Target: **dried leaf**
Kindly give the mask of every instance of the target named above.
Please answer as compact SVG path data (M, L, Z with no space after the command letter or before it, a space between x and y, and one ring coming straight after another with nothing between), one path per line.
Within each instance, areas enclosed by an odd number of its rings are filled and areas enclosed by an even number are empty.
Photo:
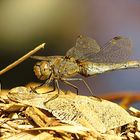
M59 95L56 99L50 100L48 103L47 101L52 98L55 94L54 93L46 94L41 94L39 95L32 92L28 89L24 87L18 87L11 90L10 89L10 94L7 96L11 99L19 102L25 104L41 108L47 110L52 113L55 117L66 123L76 125L82 125L80 119L84 119L90 124L91 124L94 129L102 133L104 133L109 130L118 127L122 126L131 122L134 122L135 120L134 118L130 116L128 112L126 112L123 108L116 104L108 101L106 100L98 101L96 98L92 97L81 96L73 95Z

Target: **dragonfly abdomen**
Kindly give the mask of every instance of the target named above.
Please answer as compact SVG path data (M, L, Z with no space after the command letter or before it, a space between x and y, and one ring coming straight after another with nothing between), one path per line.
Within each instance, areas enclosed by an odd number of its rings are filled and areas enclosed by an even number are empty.
M97 63L87 62L83 62L80 66L80 74L82 74L84 76L92 76L98 74L104 73L106 72L118 70L125 69L136 68L140 67L140 61L127 61L129 62L117 63Z

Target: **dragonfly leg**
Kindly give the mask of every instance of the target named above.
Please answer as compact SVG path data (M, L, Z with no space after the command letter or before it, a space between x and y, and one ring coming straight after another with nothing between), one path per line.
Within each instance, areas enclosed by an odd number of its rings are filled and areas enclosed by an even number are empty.
M66 78L62 80L69 81L82 81L89 91L93 97L97 98L100 102L101 100L101 98L94 96L94 95L88 84L87 85L86 81L81 78Z
M37 93L36 89L37 89L43 86L45 84L43 83L35 87L30 87L33 92Z
M38 92L36 90L41 87L45 85L48 85L52 80L51 79L51 75L53 74L50 74L49 78L43 83L35 87L30 87L33 92L36 93ZM52 90L50 91L52 91L56 90L54 89ZM53 87L54 87L54 86L53 85Z
M63 82L72 87L76 89L76 93L78 96L78 87L67 81L62 80L64 81Z
M59 85L58 80L54 80L55 85L56 87L54 88L57 88L58 92L57 94L56 94L48 100L43 103L44 105L48 102L55 99L59 96L60 90L60 89Z
M54 80L52 81L53 85L53 89L49 91L45 92L46 93L54 92L56 89L55 81Z
M38 93L36 90L41 87L45 85L49 84L49 79L47 80L43 83L35 87L30 87L31 89L34 93Z

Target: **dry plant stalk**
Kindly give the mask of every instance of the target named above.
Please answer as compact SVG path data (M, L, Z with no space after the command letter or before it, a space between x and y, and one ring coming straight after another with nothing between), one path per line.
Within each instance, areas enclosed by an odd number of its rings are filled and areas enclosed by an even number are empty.
M104 99L113 101L116 100L120 100L120 104L123 108L128 109L131 104L136 102L140 101L140 93L138 92L134 92L129 91L125 92L113 92L100 96Z
M45 43L42 44L38 46L34 49L32 50L28 53L23 56L11 64L9 65L5 68L0 71L0 75L1 75L13 68L27 59L32 55L41 49L44 48Z

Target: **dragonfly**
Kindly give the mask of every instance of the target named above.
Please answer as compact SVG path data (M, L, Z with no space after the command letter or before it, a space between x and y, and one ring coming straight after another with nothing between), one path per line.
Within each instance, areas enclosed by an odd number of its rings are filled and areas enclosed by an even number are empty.
M41 60L35 64L34 69L35 75L36 75L38 79L46 81L39 86L34 88L34 92L38 88L44 85L49 85L47 84L53 83L53 89L46 92L52 92L56 90L57 88L58 92L59 93L55 95L55 99L58 96L60 92L59 81L61 81L72 87L76 89L76 93L78 94L78 87L71 83L71 81L82 81L85 85L91 94L94 95L91 89L87 83L82 78L78 78L74 77L75 75L79 74L85 77L93 76L96 75L111 71L120 70L125 69L136 68L140 67L140 61L134 60L129 60L129 57L132 51L132 45L133 47L131 40L125 37L121 36L114 37L114 38L109 41L102 47L100 47L96 40L86 36L81 35L77 38L75 46L71 48L67 51L65 56L30 56L34 59L39 60Z

